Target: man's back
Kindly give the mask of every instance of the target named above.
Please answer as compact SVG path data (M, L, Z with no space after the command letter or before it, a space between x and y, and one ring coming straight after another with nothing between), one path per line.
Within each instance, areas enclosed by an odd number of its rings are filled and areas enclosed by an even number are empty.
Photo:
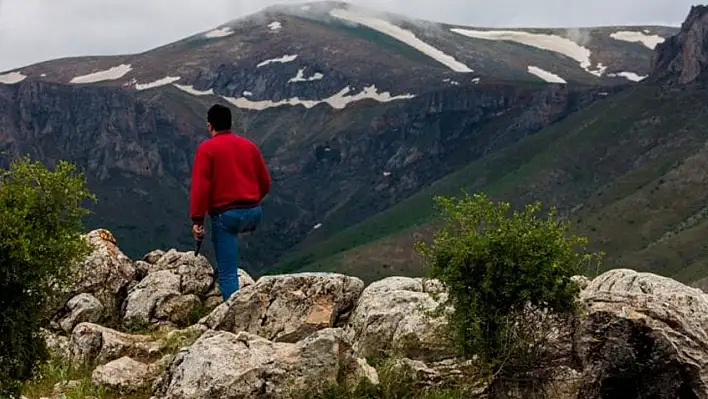
M211 215L228 209L254 206L260 203L270 190L271 180L261 153L254 143L244 137L228 132L219 133L199 145L195 159L192 181L192 217L203 218L207 210Z

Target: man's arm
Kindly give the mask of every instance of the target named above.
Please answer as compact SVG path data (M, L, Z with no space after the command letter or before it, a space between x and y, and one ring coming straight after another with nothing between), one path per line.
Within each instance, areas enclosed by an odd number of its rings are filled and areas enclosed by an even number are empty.
M202 226L209 207L209 203L211 188L211 160L201 145L197 150L195 155L192 173L191 183L190 204L190 217L194 225Z
M258 179L261 197L261 200L267 196L270 190L271 186L271 178L268 171L267 166L262 154L258 148L254 148L256 154L255 159L256 164L255 167Z

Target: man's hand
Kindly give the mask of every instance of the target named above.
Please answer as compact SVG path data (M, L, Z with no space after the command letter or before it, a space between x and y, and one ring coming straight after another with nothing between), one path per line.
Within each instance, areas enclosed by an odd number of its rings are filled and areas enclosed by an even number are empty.
M203 226L201 225L193 224L192 229L192 233L195 239L196 240L204 239L202 238L205 236L205 232Z

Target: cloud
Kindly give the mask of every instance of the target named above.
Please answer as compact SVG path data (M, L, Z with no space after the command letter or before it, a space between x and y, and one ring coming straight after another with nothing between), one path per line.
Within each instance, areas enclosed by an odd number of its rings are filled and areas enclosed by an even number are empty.
M239 18L275 4L301 4L302 0L89 0L0 0L0 71L59 57L96 54L115 54L139 52L177 40L196 33L208 30L229 20ZM493 2L480 0L350 0L352 4L405 15L414 18L474 26L499 27L549 26L560 27L639 24L655 23L680 25L693 2L685 0L644 0L639 7L634 0L497 0Z

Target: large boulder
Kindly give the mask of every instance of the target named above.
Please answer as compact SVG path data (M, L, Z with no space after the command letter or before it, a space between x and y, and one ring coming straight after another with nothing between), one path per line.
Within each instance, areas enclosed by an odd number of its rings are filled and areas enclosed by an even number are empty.
M277 343L246 332L235 334L229 332L209 330L191 346L180 351L166 371L154 384L155 398L166 399L191 399L236 398L242 399L283 398L290 392L320 384L335 382L343 369L357 369L354 363L361 364L366 360L353 358L344 334L341 329L323 329L296 343ZM357 367L370 373L371 368Z
M362 291L364 284L360 279L339 274L329 273L304 273L297 274L261 277L254 285L244 287L200 322L212 329L236 333L244 331L259 335L267 339L282 342L294 342L303 339L318 330L343 325Z
M75 266L70 284L62 289L63 295L57 299L56 312L53 325L68 329L74 326L77 320L87 321L115 323L119 322L121 305L127 293L128 287L136 280L136 270L133 263L117 246L115 237L108 231L104 229L98 229L88 233L85 237L94 250L85 259ZM90 304L91 311L80 310L77 315L76 305L72 308L67 306L67 301L81 294L88 294L100 302L100 307L95 304ZM85 304L94 301L86 296L76 299ZM102 313L99 318L95 317L102 307Z
M586 317L582 318L575 345L582 372L580 378L578 397L589 398L624 397L689 398L708 398L708 299L702 291L688 287L674 280L647 273L640 273L625 269L616 269L608 272L594 279L581 294L581 299L587 311Z
M445 298L445 294L440 283L436 280L426 281L419 279L403 277L389 277L371 284L363 292L351 317L350 322L355 335L355 351L361 357L382 356L392 350L403 356L416 360L428 360L445 358L452 355L450 348L441 339L440 329L445 327L445 318L433 313Z

